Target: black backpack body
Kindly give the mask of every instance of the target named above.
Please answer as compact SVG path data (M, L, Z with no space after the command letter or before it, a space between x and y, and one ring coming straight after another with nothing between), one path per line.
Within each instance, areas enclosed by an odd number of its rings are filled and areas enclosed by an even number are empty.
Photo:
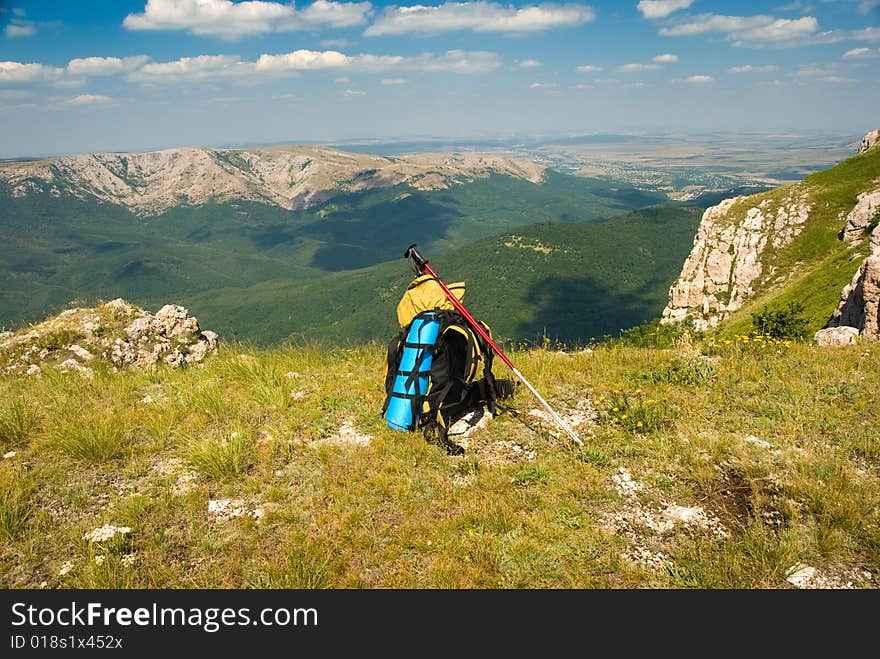
M448 429L456 420L484 404L490 413L495 414L497 394L495 380L492 370L493 351L485 340L457 310L432 310L431 314L440 324L436 340L430 350L432 359L426 392L420 392L412 402L417 414L416 427L422 430L427 440L442 444L450 454L462 454L464 449L449 439ZM410 325L406 325L388 344L385 385L386 397L382 410L384 414L391 399L395 378L402 373L399 369ZM490 337L492 330L484 323L479 323Z

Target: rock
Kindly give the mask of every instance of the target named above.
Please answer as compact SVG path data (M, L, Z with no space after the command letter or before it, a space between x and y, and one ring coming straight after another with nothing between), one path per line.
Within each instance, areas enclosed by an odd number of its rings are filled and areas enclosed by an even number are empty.
M59 368L62 373L75 372L89 379L94 379L94 372L89 368L83 366L73 358L70 358L60 364Z
M858 153L862 153L874 147L880 140L880 129L876 129L869 132L862 138L858 149Z
M870 253L855 274L851 282L843 288L838 306L833 313L828 328L849 326L856 329L862 338L875 339L880 338L880 224L872 232L869 243Z
M177 338L199 333L199 327L196 319L189 316L186 308L178 305L169 304L162 307L154 316L154 323L159 327L162 334L168 337Z
M796 189L779 201L771 197L737 197L724 200L717 205L706 209L694 240L694 246L682 269L681 275L669 290L669 301L662 313L661 323L672 323L692 319L697 330L715 327L732 312L740 308L753 291L754 284L774 274L772 270L765 272L760 259L766 247L777 249L788 245L802 230L809 215L807 196L803 190Z
M107 362L114 370L126 367L144 368L164 363L172 367L183 367L201 363L217 348L219 340L217 333L201 329L196 318L189 315L186 308L173 304L163 305L155 315L118 298L94 308L72 308L27 329L12 334L0 340L0 373L36 375L47 365L59 365L64 372L77 372L87 377L93 377L93 371L83 366L84 362ZM57 336L59 332L68 332L76 337L76 342L68 346L46 348L46 337Z
M862 239L865 231L880 212L880 189L869 192L863 192L858 195L856 204L847 216L843 227L838 235L847 245L852 245Z
M848 326L839 326L835 327L825 328L815 332L814 339L817 345L824 346L834 346L855 344L859 336L859 331L857 328Z
M87 349L83 348L77 344L73 344L67 348L72 352L78 357L84 361L89 361L94 358L92 354Z

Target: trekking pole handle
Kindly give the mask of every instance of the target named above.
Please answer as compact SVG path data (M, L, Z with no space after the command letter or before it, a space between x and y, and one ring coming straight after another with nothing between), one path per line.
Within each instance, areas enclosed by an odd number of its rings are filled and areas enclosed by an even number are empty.
M417 275L421 275L423 273L424 269L428 262L418 253L417 246L414 242L406 250L404 254L404 258L408 259L413 269Z

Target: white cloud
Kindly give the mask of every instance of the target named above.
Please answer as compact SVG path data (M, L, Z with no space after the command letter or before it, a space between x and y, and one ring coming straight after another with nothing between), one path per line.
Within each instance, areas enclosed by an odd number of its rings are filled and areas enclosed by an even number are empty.
M348 84L351 82L350 78L346 77L338 77L333 81L337 84Z
M730 67L727 71L734 74L745 73L766 73L778 71L779 67L775 65L754 66L752 65L745 65L739 66Z
M818 79L827 82L839 84L849 84L856 83L857 80L850 78L834 75L829 76L825 76Z
M880 0L862 0L859 5L859 11L863 14L867 14L871 12L871 11L880 7Z
M76 106L93 105L101 105L110 104L115 102L113 98L104 95L84 94L69 99L63 102L66 105Z
M652 58L652 61L656 63L674 63L679 61L678 55L672 54L667 54L658 55Z
M694 0L641 0L637 5L638 12L639 10L646 19L664 18L676 11L689 8L692 3L693 5Z
M544 65L541 62L535 59L526 59L518 62L518 67L522 69L527 69L538 68Z
M350 63L350 57L338 51L322 51L298 50L286 54L274 55L262 54L254 65L257 72L285 70L312 70L343 67Z
M15 38L31 36L35 35L37 31L36 26L32 21L24 21L13 19L13 21L4 28L4 33L7 38Z
M726 34L728 40L736 40L735 46L758 45L769 43L797 43L804 38L814 34L818 29L818 20L811 15L796 19L778 19L768 15L742 16L728 16L713 14L702 14L685 21L661 28L660 34L664 36L691 36L710 33L719 33Z
M400 7L394 6L387 8L364 32L365 36L373 36L410 33L436 33L460 30L471 30L475 32L522 33L542 31L555 28L575 26L594 20L596 15L593 9L587 5L571 3L561 4L548 3L519 7L480 0L472 2L447 2L438 6L413 5Z
M675 79L671 82L681 83L696 84L705 84L712 83L716 80L712 76L706 75L693 75L683 79Z
M126 15L122 25L129 30L183 30L195 35L233 39L269 33L309 29L322 26L345 27L364 24L372 9L370 2L334 2L327 0L318 0L298 11L293 3L287 4L257 0L234 2L229 0L148 0L143 13Z
M343 92L346 97L361 97L367 95L367 91L347 89Z
M308 28L319 25L337 28L358 26L366 22L368 16L372 11L372 6L370 2L336 2L325 0L317 0L299 12L299 16Z
M880 54L880 49L874 50L864 47L851 49L842 55L842 59L866 59L876 57Z
M382 85L390 86L403 85L408 84L409 80L405 78L387 78L380 81Z
M77 58L69 61L66 70L70 75L93 76L102 76L130 72L140 67L148 61L149 57L145 55L124 58L110 57L99 57Z
M63 69L44 65L39 63L22 63L11 61L0 61L0 84L8 83L11 84L30 84L47 82L51 82L58 79L63 73Z
M576 67L576 71L583 73L588 73L599 72L603 70L603 68L599 66L591 65L583 65Z
M575 88L581 90L587 90L592 89L595 87L593 85L584 83L579 84L575 85Z
M640 72L652 70L657 70L662 68L662 65L655 63L648 64L636 63L628 63L615 68L615 71L620 72L632 73L633 72Z
M559 88L559 83L544 83L536 82L529 85L529 89L546 90L554 90Z
M293 52L273 55L263 54L254 62L242 60L239 55L203 55L191 58L185 57L175 61L162 63L149 63L129 74L129 80L135 82L163 82L174 83L198 81L213 79L252 82L262 79L295 74L299 72L320 70L380 72L385 71L442 71L460 73L481 73L499 69L502 61L496 52L451 50L441 55L427 53L414 57L369 54L347 55L338 51L314 51L301 49Z
M243 77L253 73L254 64L242 61L239 55L202 55L195 57L184 57L174 61L161 63L149 63L128 75L128 79L133 82L185 82L209 79L217 79Z

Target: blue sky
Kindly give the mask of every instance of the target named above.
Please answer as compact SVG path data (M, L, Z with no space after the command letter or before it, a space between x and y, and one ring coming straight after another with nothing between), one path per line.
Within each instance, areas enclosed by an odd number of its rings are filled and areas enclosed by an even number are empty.
M418 4L370 2L233 2L225 0L0 1L0 157L257 143L429 137L465 138L636 131L838 131L863 133L880 125L880 0L803 0L771 2L715 2L711 0L636 0L580 3L424 2Z

